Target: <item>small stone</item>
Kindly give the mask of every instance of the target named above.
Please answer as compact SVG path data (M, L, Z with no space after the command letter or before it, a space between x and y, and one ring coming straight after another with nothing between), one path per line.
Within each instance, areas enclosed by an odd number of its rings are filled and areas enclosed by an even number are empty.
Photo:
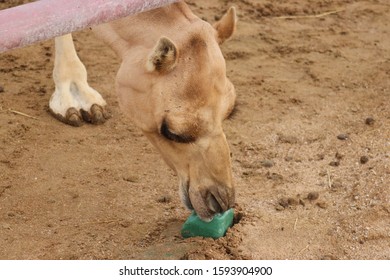
M287 156L286 158L285 156L285 161L289 162L293 160L293 157L289 156Z
M338 161L333 161L328 164L331 166L336 167L340 165L340 162Z
M52 204L56 203L56 200L52 198L50 198L46 201L50 204Z
M323 154L318 154L315 156L315 160L319 161L324 159L325 157L325 155Z
M325 255L319 259L323 260L337 260L337 258L331 255Z
M74 199L75 199L79 198L79 194L75 193L74 193L70 196Z
M348 134L341 134L337 135L337 138L340 140L346 140L350 137L349 136Z
M335 157L337 160L340 160L344 158L344 155L340 154L342 153L336 152Z
M137 175L130 175L132 174L125 176L124 175L123 180L128 182L135 183L139 181L139 179Z
M370 126L374 124L375 123L375 119L372 117L367 117L365 120L365 124L367 125L371 125Z
M311 192L307 195L307 199L311 201L317 200L319 197L319 193L317 192Z
M299 204L299 201L297 199L293 198L289 198L287 199L288 205L293 206L295 206Z
M125 228L128 228L131 224L131 222L127 220L124 220L120 222L120 225Z
M10 230L11 228L10 224L6 223L3 223L1 227L4 229Z
M45 95L47 92L46 88L42 86L43 87L40 87L38 91L39 91L39 95Z
M319 172L319 176L323 177L327 175L329 173L325 170L323 170Z
M279 204L275 206L275 209L278 211L283 211L285 208L281 205Z
M284 208L287 208L289 205L288 199L284 198L281 198L278 203L280 203L278 204Z
M328 208L327 207L327 206L326 202L317 202L316 204L319 208L324 209Z
M273 180L275 181L279 181L283 180L283 176L279 174L275 173L268 173L267 175L267 179Z
M342 187L342 183L338 180L335 180L335 181L331 183L331 187L334 189L338 189Z
M300 141L299 140L297 137L288 135L284 135L280 134L279 136L278 134L278 138L279 142L283 143L292 144L296 144Z
M3 86L0 86L0 93L3 93L4 91L4 90Z
M274 166L274 162L271 160L262 160L260 163L262 167L269 168Z
M162 203L167 203L171 202L172 198L170 195L162 195L164 196L159 197L157 201L157 202Z
M369 160L370 159L366 156L361 156L360 159L360 163L363 164L367 163Z

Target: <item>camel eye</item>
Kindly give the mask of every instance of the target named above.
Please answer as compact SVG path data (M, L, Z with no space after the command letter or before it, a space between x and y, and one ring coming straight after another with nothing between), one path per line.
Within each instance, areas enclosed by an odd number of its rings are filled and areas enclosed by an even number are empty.
M161 126L160 132L162 136L171 141L173 141L179 143L190 143L195 141L195 138L191 136L185 135L180 135L176 134L169 130L168 124L167 124L165 120L164 120Z

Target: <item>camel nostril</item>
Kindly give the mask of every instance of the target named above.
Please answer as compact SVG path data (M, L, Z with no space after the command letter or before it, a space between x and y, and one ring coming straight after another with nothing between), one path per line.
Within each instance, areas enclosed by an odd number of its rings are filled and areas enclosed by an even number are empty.
M209 193L208 192L207 199L207 205L209 209L215 213L221 213L223 212L223 208L219 203L215 196L213 194Z
M188 190L188 195L189 201L186 202L191 204L197 215L204 221L211 221L215 214L219 214L224 212L233 206L232 201L233 203L234 198L229 191L230 189L221 185L213 185L206 187L196 187L190 186ZM182 190L185 191L185 188Z

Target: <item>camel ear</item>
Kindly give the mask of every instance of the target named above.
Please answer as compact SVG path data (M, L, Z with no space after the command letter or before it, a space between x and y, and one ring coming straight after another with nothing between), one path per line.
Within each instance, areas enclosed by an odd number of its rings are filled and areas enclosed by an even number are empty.
M216 29L218 38L217 39L218 43L221 44L232 36L236 28L237 18L236 14L236 10L234 7L230 7L228 11L226 13L219 21L214 24L214 28Z
M147 60L147 64L146 65L147 71L151 72L156 71L161 73L166 72L173 70L176 65L177 61L178 53L177 49L174 43L169 39L165 37L161 37L152 51Z

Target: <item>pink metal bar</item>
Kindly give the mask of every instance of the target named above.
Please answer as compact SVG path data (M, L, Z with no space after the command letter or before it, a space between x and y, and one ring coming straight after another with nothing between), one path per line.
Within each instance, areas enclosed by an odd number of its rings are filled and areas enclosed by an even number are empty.
M42 0L0 11L0 52L24 46L65 34L91 26L110 21L123 17L145 11L164 6L179 1L177 0Z

